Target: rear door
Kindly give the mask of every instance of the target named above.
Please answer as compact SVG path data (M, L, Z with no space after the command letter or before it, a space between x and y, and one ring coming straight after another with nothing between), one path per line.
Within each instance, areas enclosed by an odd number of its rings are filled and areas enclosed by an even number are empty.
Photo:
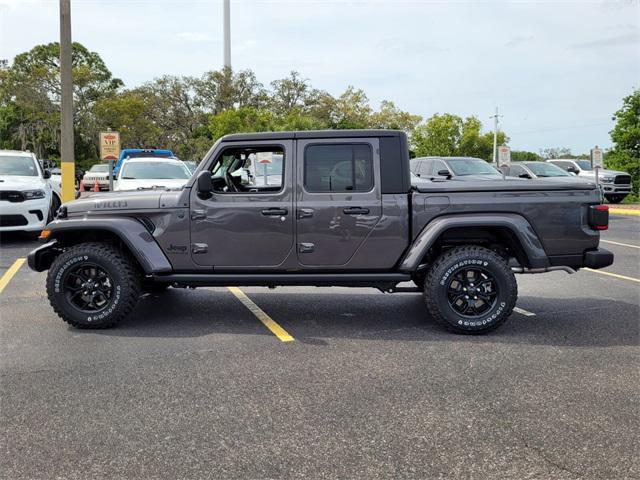
M337 138L324 140L304 139L297 140L297 168L296 221L298 262L303 267L330 267L347 265L356 252L360 248L381 218L382 202L380 191L379 147L377 138Z

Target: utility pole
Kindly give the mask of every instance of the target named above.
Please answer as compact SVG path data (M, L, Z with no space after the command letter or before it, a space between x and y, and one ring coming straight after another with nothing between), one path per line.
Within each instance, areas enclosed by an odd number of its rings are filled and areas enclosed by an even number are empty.
M230 33L230 0L223 0L223 20L224 42L224 67L231 68L231 51L230 40L231 42Z
M493 163L497 165L497 133L498 129L499 117L503 116L498 114L498 107L496 107L495 112L495 114L489 117L494 119L493 140Z
M70 0L60 0L60 64L61 86L61 173L62 202L66 202L75 199L75 172L74 149L73 110L72 52L70 6Z

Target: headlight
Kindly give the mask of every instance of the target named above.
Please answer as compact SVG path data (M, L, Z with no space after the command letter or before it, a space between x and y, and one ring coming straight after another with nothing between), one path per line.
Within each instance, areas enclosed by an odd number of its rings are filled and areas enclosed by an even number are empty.
M45 192L42 190L30 190L28 191L23 191L22 193L25 199L25 200L38 199L45 198Z
M610 183L614 181L614 177L607 176L605 177L601 177L601 181L606 183Z

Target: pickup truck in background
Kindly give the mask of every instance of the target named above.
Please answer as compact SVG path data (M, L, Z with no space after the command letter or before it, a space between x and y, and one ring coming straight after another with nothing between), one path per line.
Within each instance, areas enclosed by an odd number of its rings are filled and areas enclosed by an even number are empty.
M468 334L486 333L507 321L518 299L515 273L572 272L582 267L601 268L613 263L613 254L599 247L599 232L608 226L608 213L594 184L507 180L467 182L444 181L411 183L407 139L403 132L384 130L343 130L242 134L228 135L216 142L183 189L96 194L63 205L40 237L45 244L28 254L29 266L36 271L49 270L46 285L50 303L63 320L79 328L110 328L130 313L142 292L169 287L295 285L373 287L389 293L403 289L397 285L412 280L423 292L428 316L453 332ZM249 183L245 176L235 174L256 158L282 161L281 173L265 183Z
M599 169L598 178L605 198L611 203L616 204L622 202L627 195L631 192L632 186L632 177L626 172L603 169ZM593 169L589 160L575 159L552 159L547 162L559 167L569 173L595 182L595 170Z

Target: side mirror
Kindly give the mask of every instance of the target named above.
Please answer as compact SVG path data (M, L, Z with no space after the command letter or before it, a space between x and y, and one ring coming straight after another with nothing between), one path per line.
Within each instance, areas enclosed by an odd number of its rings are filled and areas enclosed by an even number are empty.
M446 169L441 169L443 170L439 170L437 173L438 176L442 176L444 177L451 178L451 173Z
M576 174L580 172L574 167L572 166L568 167L567 170L568 172Z
M44 169L43 172L43 178L46 179L50 179L51 177L51 171L48 169Z
M531 179L531 176L529 174L525 173L518 175L519 178L527 179Z
M211 171L206 170L199 173L197 177L196 184L197 191L198 195L202 198L210 198L212 194L213 187L211 175Z

